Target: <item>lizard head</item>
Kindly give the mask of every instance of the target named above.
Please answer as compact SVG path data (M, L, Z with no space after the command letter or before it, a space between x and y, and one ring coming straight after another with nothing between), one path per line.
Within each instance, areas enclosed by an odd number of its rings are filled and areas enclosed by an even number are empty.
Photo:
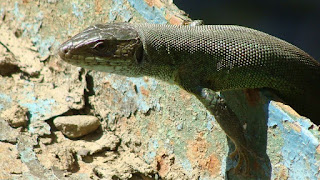
M71 64L89 69L119 74L129 76L136 76L140 73L133 72L138 70L143 58L143 49L141 39L140 41L138 33L129 23L115 23L113 24L100 24L89 27L62 44L59 49L59 56L65 61Z

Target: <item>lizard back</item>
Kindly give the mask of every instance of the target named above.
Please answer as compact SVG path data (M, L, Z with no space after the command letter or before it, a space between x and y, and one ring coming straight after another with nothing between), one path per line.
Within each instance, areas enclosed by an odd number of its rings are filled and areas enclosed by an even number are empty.
M308 117L315 122L320 123L320 113L319 108L320 98L319 94L320 90L320 64L304 51L289 43L278 38L256 30L239 26L218 25L190 26L159 25L147 24L135 24L134 26L142 40L147 59L155 66L170 66L180 74L199 82L201 86L210 88L216 91L222 91L238 89L259 88L266 88L271 89L281 98L301 114ZM177 83L185 88L184 83L190 83L188 80ZM153 76L159 76L167 74L158 72Z

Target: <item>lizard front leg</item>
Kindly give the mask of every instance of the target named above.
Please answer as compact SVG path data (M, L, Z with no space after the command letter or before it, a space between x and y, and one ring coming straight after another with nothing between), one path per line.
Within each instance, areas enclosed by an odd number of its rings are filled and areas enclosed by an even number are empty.
M250 150L250 146L245 137L243 127L235 114L227 105L225 101L219 94L215 92L210 89L206 88L196 87L198 88L192 89L192 93L195 94L198 99L204 104L208 111L214 115L216 120L227 135L232 141L235 145L235 151L228 156L233 159L237 156L238 158L238 163L234 170L235 174L242 174L246 176L250 175L252 165L251 160L255 158L255 154Z

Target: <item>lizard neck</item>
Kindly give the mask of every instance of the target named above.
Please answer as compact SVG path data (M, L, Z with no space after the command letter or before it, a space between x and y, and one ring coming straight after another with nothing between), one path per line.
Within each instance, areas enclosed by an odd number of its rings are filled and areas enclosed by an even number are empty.
M193 35L201 37L201 31L195 31L193 27L185 26L161 25L149 24L134 24L136 30L137 30L140 39L143 44L144 55L143 68L141 71L142 75L151 76L171 83L178 84L176 75L182 72L196 76L199 72L201 77L205 76L207 72L214 70L216 65L214 60L215 56L200 50L200 46L203 49L207 48L200 38L192 39L188 37ZM194 42L190 42L190 40L194 40ZM185 71L191 71L189 73Z

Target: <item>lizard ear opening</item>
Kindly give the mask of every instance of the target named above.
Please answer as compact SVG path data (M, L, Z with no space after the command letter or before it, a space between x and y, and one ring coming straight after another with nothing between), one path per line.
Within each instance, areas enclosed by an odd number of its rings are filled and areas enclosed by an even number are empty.
M141 64L143 60L143 47L141 44L136 50L134 54L135 59L138 64Z

